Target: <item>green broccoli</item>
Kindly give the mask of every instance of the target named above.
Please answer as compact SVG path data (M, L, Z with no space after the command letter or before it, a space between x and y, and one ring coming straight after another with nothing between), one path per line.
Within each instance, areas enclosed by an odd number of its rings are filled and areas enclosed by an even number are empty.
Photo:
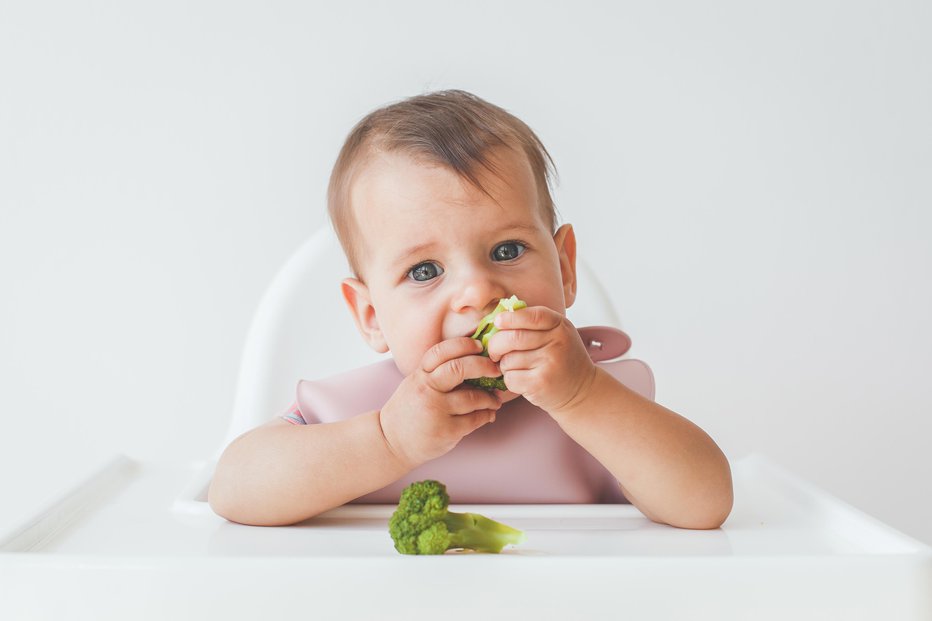
M475 513L457 513L448 511L449 497L444 484L432 479L409 484L402 492L398 506L389 521L389 531L397 551L403 554L415 554L430 555L441 554L450 549L467 549L479 552L498 553L508 544L520 544L526 539L523 532Z
M491 336L498 332L498 328L494 324L495 317L502 312L519 310L528 307L526 303L520 300L513 294L510 298L502 298L495 309L481 320L475 332L471 338L481 340L483 347L482 356L488 356L488 342ZM466 383L488 390L496 389L501 390L507 390L503 376L495 378L485 377L473 379L467 379Z

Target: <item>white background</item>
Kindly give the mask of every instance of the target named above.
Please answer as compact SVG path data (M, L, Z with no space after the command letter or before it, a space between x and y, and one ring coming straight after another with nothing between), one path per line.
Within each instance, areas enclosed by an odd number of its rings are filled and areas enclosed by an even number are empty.
M83 466L120 451L138 459L197 460L215 453L232 407L239 356L252 313L277 268L325 219L324 188L346 132L364 113L391 101L438 88L464 88L517 114L537 132L555 159L561 177L555 196L563 220L574 223L583 253L609 287L635 345L632 353L654 367L658 401L702 425L733 459L756 451L908 534L932 544L932 422L932 287L930 283L932 214L932 11L928 2L616 3L471 2L215 3L0 2L0 483L0 523L20 521Z

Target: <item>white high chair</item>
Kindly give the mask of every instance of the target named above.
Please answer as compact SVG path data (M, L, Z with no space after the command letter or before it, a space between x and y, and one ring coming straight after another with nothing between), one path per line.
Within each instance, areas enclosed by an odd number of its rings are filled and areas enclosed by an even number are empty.
M116 455L78 485L61 490L56 500L18 527L0 533L0 619L306 619L311 617L347 619L571 618L708 619L932 619L932 550L754 455L734 462L735 509L721 530L685 531L649 522L633 505L458 505L455 509L477 511L526 531L528 543L499 555L451 554L439 557L406 557L396 553L386 531L392 505L344 506L293 527L259 528L229 523L213 514L205 501L214 458L199 463L143 462ZM225 442L213 451L213 458L237 435L274 417L293 400L297 379L319 377L381 358L364 346L338 294L338 283L348 270L329 229L315 234L282 268L263 297L246 340L233 413ZM569 315L576 325L619 325L612 303L581 260L579 296Z

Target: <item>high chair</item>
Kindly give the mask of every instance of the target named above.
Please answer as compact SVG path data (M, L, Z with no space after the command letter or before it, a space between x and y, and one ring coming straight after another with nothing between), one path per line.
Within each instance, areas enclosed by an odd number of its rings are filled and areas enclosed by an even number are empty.
M206 502L206 491L218 454L238 435L273 418L293 401L298 379L321 377L383 358L365 347L339 295L339 282L348 272L342 253L328 228L313 235L279 270L261 301L245 342L230 425L221 446L206 448L203 462L143 461L115 455L18 527L0 533L0 619L418 619L607 618L671 619L932 619L932 550L754 454L732 462L735 508L721 530L683 531L649 521L632 505L455 505L453 510L478 512L527 532L526 544L494 555L448 553L437 557L409 557L396 554L386 529L393 505L346 505L295 526L270 528L235 525L213 514ZM593 272L579 259L579 298L568 314L575 325L620 326L615 308Z

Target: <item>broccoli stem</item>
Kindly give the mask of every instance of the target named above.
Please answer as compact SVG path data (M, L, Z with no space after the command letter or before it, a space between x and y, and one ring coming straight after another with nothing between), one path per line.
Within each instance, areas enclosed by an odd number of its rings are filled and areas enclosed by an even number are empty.
M525 536L523 532L476 513L457 513L448 511L444 520L450 535L450 549L457 548L471 549L479 552L498 553L508 544L518 545L524 542Z
M528 307L525 302L518 299L515 294L508 298L501 298L496 308L482 319L473 334L472 338L480 341L483 346L482 356L488 357L488 342L492 335L497 333L498 329L494 324L495 317L502 312L511 312ZM469 384L488 390L496 389L504 391L508 389L502 375L494 378L486 377L464 380Z

